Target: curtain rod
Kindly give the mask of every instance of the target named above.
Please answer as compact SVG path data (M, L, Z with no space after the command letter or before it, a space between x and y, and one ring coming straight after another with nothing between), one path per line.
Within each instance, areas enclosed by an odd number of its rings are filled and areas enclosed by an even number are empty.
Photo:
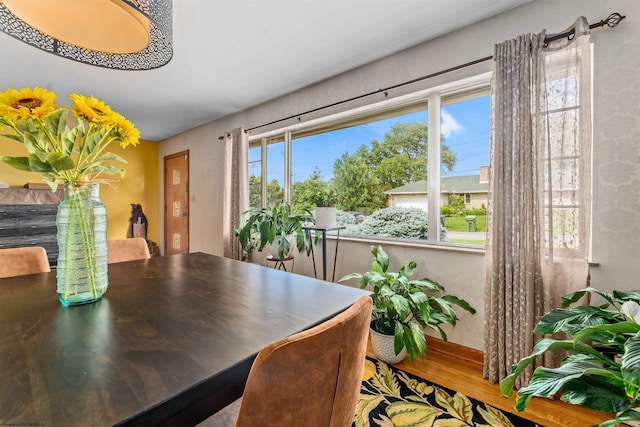
M256 129L296 118L300 121L301 116L357 100L380 93L385 93L385 98L388 91L394 89L438 76L491 60L494 57L491 55L449 68L410 80L363 94L319 107L297 114L245 129L245 133ZM594 29L606 26L610 28L615 28L626 17L616 12L611 14L605 19L593 24L588 25L590 29ZM575 28L571 30L544 38L544 42L545 46L549 43L566 37L572 39L575 34ZM220 140L224 139L224 136L219 136Z

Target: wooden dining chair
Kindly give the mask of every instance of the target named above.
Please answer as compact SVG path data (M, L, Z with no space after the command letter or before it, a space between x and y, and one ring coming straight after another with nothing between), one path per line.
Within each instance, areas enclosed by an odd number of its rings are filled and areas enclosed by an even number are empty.
M25 247L0 249L0 278L12 277L17 276L40 273L47 272L51 272L46 250L42 247L34 246L32 247Z
M146 240L140 237L133 238L108 240L108 264L129 261L146 259L150 258L150 254Z
M283 426L318 427L351 427L361 386L372 306L372 299L366 295L343 312L317 326L274 343L261 350L254 361L241 399L198 425L204 427L232 426L235 418L235 427L279 427ZM237 410L237 416L229 413Z

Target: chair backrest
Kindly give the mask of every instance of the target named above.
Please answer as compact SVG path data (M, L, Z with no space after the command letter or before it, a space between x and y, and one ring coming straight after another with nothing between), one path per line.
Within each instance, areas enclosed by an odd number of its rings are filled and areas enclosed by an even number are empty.
M257 356L252 366L245 388L237 420L236 427L260 426L265 427L275 426L340 427L350 426L354 416L361 386L372 306L372 299L366 295L345 311L317 326L274 343L264 348Z
M42 247L33 246L35 247L27 247L0 249L0 278L12 277L17 276L40 273L47 272L51 272L46 250Z
M108 240L108 264L136 260L146 259L150 258L150 255L147 243L145 239L140 237L121 239L112 240Z

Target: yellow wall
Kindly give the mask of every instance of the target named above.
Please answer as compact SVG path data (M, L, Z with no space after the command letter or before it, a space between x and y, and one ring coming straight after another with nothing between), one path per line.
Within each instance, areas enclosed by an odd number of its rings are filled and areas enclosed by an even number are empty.
M135 147L130 146L123 150L117 143L110 146L109 150L125 159L128 163L123 166L127 172L124 178L114 183L115 189L105 185L101 185L101 198L107 209L107 239L126 238L128 229L132 203L141 204L143 211L149 222L148 234L147 238L158 243L160 234L159 227L159 191L158 158L159 152L158 143L142 141ZM42 182L38 173L19 171L0 161L0 181L8 184L13 187L20 187L29 182ZM26 151L21 143L4 137L0 136L0 154L11 156L26 156Z

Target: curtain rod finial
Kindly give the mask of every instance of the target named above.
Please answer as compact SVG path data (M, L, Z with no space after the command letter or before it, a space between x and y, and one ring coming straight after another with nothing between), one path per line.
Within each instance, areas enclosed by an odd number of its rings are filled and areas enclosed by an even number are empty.
M606 25L611 28L615 28L622 20L626 18L626 16L624 16L616 12L615 12L610 15L603 21L602 22L602 26Z

